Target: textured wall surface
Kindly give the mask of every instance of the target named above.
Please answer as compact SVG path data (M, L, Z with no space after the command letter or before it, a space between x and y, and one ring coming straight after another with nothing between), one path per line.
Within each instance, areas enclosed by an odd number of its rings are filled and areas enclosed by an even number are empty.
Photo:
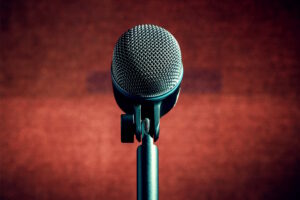
M178 104L170 113L162 118L160 139L157 143L159 150L160 199L165 200L235 200L299 199L300 177L300 53L300 5L294 1L193 1L82 1L43 1L0 0L0 14L1 18L0 37L0 200L57 200L136 199L136 148L139 144L120 144L120 110L114 101L110 81L110 66L114 44L123 32L137 24L150 23L162 26L171 32L177 39L181 47L185 72L182 91Z

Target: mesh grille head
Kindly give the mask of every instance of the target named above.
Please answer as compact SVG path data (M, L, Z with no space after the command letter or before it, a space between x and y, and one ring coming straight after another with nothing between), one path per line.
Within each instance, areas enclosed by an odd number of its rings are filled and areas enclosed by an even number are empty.
M180 48L175 38L166 30L160 27L153 25L138 25L124 33L119 39L114 49L112 63L112 77L117 84L124 90L131 95L134 95L142 97L155 97L166 93L173 89L181 80L183 69Z

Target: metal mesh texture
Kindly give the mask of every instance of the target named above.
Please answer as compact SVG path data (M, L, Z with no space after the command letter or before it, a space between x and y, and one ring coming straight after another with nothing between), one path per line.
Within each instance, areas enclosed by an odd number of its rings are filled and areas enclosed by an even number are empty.
M119 39L114 49L112 63L112 77L119 86L129 94L144 97L155 97L166 93L174 88L178 83L180 81L183 70L180 48L174 36L166 30L160 27L153 25L138 25L124 33Z

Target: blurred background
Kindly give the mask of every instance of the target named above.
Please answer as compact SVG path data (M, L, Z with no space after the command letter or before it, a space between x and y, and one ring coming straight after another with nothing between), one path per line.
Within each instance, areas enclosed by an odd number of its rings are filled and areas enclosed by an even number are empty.
M52 200L136 199L136 149L139 144L121 144L120 139L120 110L114 100L111 87L110 70L113 48L120 35L128 29L138 24L150 23L164 27L175 36L181 47L185 72L183 80L182 92L177 105L170 113L162 118L160 138L157 143L159 150L159 179L160 199L165 200L235 200L299 199L300 181L300 59L300 8L299 1L286 0L204 1L130 1L68 0L62 1L0 0L0 14L1 18L0 37L0 200L7 200Z

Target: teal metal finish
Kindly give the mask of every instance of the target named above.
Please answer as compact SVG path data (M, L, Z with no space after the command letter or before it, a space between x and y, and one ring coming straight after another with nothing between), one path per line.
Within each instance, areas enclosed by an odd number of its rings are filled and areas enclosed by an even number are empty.
M153 138L148 134L144 134L143 137L142 141L142 145L139 146L137 150L137 200L157 200L159 199L158 168L158 150L157 146L153 143Z

